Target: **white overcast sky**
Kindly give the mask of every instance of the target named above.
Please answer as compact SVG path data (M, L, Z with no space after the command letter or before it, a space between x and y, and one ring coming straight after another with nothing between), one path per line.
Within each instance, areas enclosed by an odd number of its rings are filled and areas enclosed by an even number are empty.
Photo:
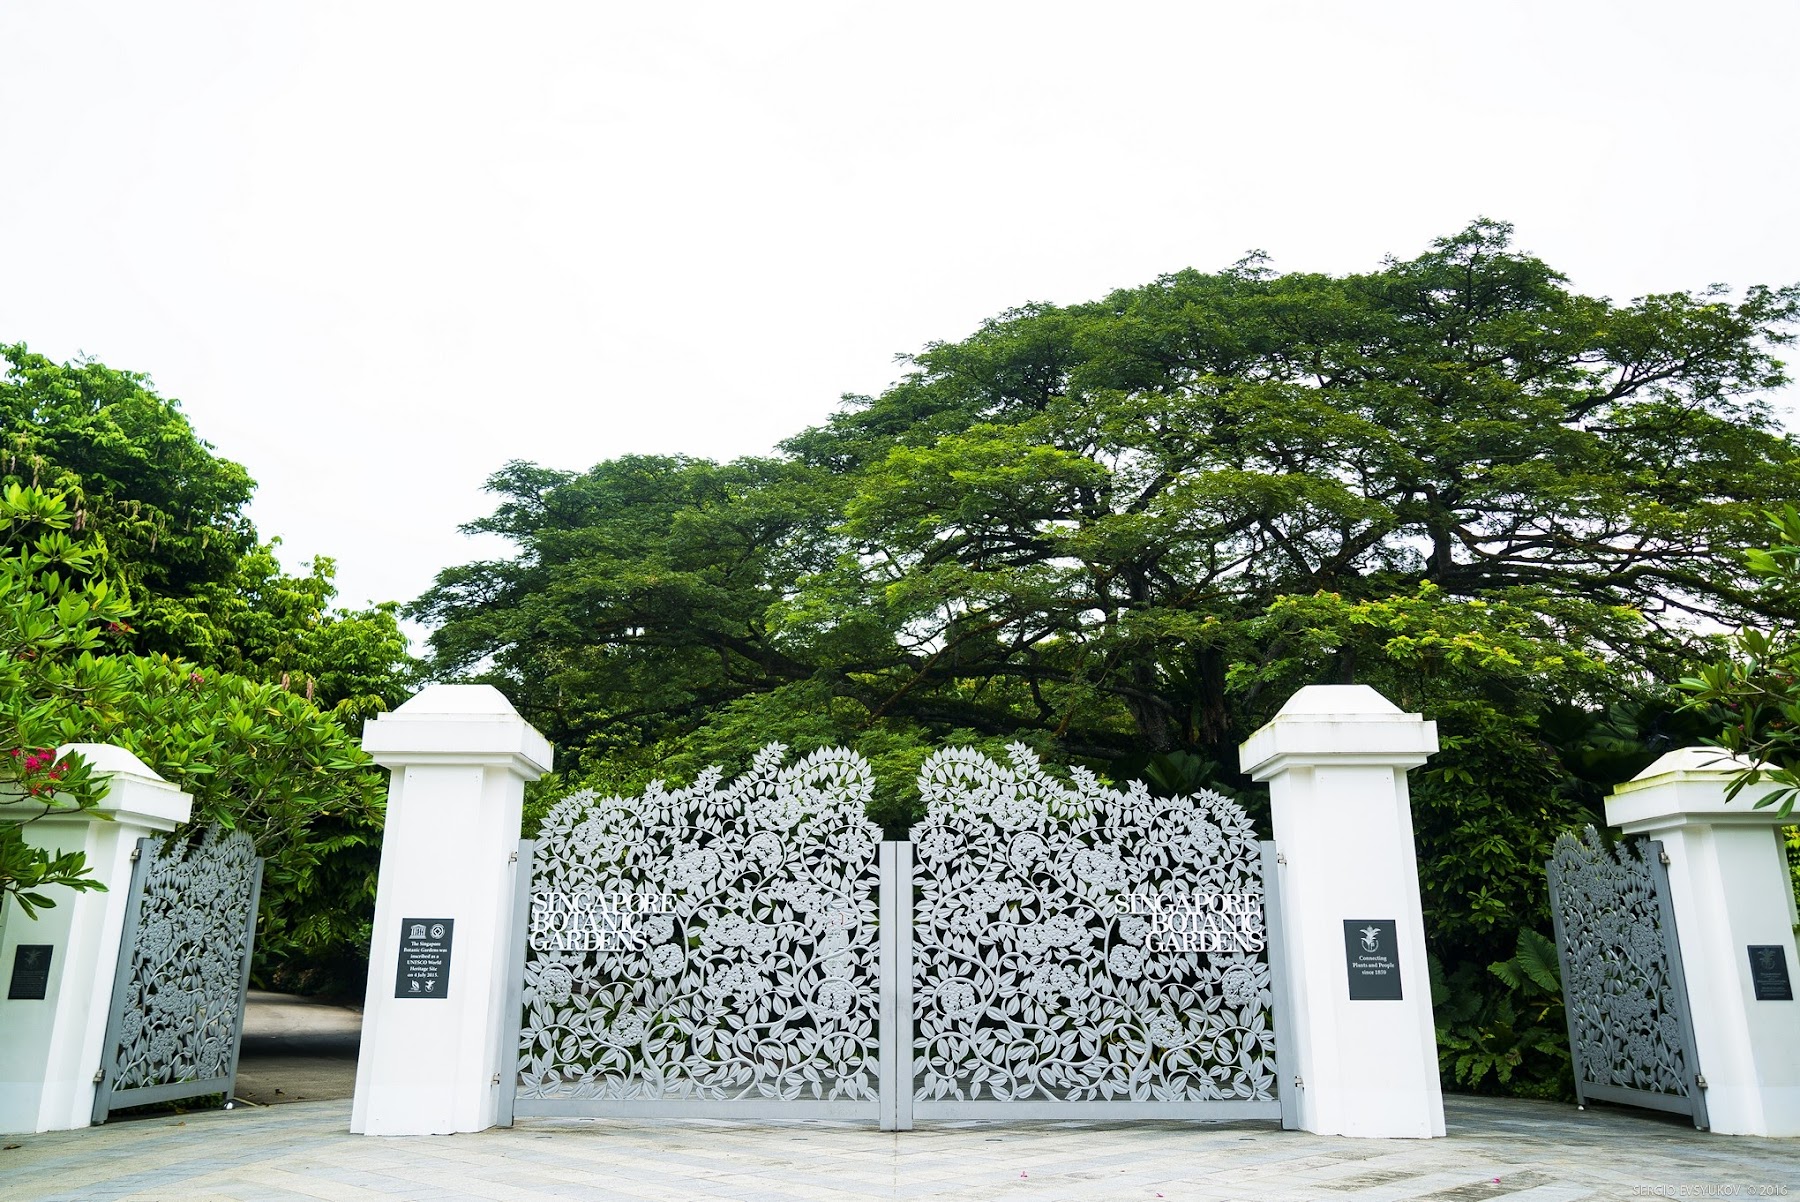
M0 340L149 373L221 454L244 463L260 485L252 515L293 567L316 553L337 558L344 602L413 598L446 565L487 553L455 528L492 508L481 481L511 457L577 470L624 452L749 455L828 415L842 392L876 392L895 376L894 353L965 335L983 318L1025 300L1076 302L1186 266L1215 270L1260 247L1283 269L1360 271L1486 215L1515 222L1520 242L1599 295L1800 279L1800 3L1672 3L979 3L148 4L0 1Z

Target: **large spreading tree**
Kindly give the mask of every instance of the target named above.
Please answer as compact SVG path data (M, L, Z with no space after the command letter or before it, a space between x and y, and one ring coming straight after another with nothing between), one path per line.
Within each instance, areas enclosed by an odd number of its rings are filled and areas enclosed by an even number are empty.
M1181 750L1229 766L1237 743L1298 683L1359 679L1409 688L1395 664L1433 671L1467 651L1465 626L1499 622L1562 660L1503 687L1558 693L1668 675L1693 652L1705 626L1772 617L1736 552L1757 536L1761 511L1800 492L1800 456L1765 404L1784 377L1774 356L1800 303L1795 289L1662 294L1623 304L1575 293L1549 265L1511 248L1509 227L1482 221L1417 257L1362 275L1275 274L1256 258L1217 274L1182 272L1090 304L1015 309L961 342L927 347L904 380L784 443L782 457L730 463L628 456L577 474L514 463L490 481L505 503L475 528L515 539L517 557L448 570L418 606L445 670L487 665L564 746L600 752L692 735L730 706L798 688L845 705L853 727L894 720L1001 735L1038 732L1069 756L1104 760Z
M1560 1016L1526 982L1520 931L1548 929L1541 867L1556 831L1595 816L1600 795L1667 745L1709 733L1665 691L1722 627L1794 622L1795 598L1757 586L1739 551L1761 539L1762 513L1800 494L1800 449L1769 410L1800 299L1797 288L1671 292L1622 303L1578 293L1550 265L1513 247L1509 226L1482 220L1420 254L1359 275L1277 274L1258 256L1218 273L1179 272L1088 304L1023 306L914 356L903 380L782 443L778 455L720 464L681 457L623 456L578 473L514 462L489 481L502 503L473 528L512 539L514 556L445 570L412 612L431 624L438 670L498 682L591 784L625 787L718 761L739 766L763 739L856 745L881 769L880 819L903 828L914 803L906 777L934 742L1027 740L1048 756L1148 778L1170 792L1210 783L1241 789L1235 746L1302 684L1361 681L1439 720L1446 748L1414 781L1415 816L1432 947L1460 1003L1445 1009L1446 1072L1468 1084L1520 1072L1536 1090L1559 1089Z

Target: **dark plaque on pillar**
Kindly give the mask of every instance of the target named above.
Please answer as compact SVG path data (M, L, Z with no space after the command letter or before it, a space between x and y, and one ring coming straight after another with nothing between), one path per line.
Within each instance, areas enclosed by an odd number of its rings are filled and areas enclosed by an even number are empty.
M53 953L53 944L18 944L16 948L7 996L8 1000L46 1000Z
M41 1002L50 989L50 955L57 947L51 943L20 943L13 951L13 979L6 984L5 999L11 1002Z
M448 918L405 918L402 923L399 945L396 989L395 998L446 998L450 969L453 920Z
M1784 947L1780 945L1749 945L1748 953L1755 1000L1795 1000Z
M1346 954L1350 1000L1402 1000L1402 995L1397 943L1397 921L1377 920L1344 920Z

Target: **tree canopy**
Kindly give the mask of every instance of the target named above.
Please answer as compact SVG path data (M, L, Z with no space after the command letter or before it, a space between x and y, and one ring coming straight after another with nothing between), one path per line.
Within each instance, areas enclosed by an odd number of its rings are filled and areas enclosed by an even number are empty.
M1085 305L1027 305L915 356L904 380L783 443L782 455L721 465L677 457L621 457L578 474L513 463L490 481L503 504L473 528L513 538L517 557L448 570L413 611L437 627L432 644L444 671L486 667L563 746L595 755L694 734L727 709L799 687L841 702L853 730L895 721L1002 736L1036 732L1067 756L1101 760L1186 751L1231 769L1235 745L1298 683L1430 674L1471 655L1508 668L1508 652L1471 646L1485 622L1545 649L1532 672L1504 671L1480 688L1594 702L1628 678L1670 674L1699 646L1700 625L1776 616L1737 558L1769 504L1800 493L1800 454L1766 407L1800 296L1794 288L1664 293L1623 304L1575 293L1549 265L1512 247L1509 226L1485 221L1365 275L1276 274L1258 257L1211 275L1186 270Z
M335 609L334 563L317 557L302 576L288 575L277 559L278 540L262 541L246 511L256 485L242 466L219 456L198 436L176 402L155 393L147 376L86 360L58 364L17 344L0 346L0 482L35 487L68 499L74 532L96 534L106 550L99 568L135 613L110 642L113 649L149 655L166 655L272 682L287 679L293 687L357 719L405 699L414 671L392 604L361 610Z

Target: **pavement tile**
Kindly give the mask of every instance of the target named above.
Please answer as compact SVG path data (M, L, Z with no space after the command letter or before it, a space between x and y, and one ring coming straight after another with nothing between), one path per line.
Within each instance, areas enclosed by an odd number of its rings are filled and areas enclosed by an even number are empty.
M1451 1098L1447 1139L1378 1141L1316 1137L1253 1124L961 1123L887 1134L856 1124L821 1122L693 1122L605 1119L523 1119L515 1129L452 1137L376 1139L348 1135L348 1103L339 1100L112 1124L83 1131L8 1138L22 1146L0 1154L0 1202L620 1202L849 1202L993 1200L1024 1202L1262 1202L1568 1202L1645 1196L1646 1185L1698 1197L1730 1188L1783 1186L1800 1199L1800 1141L1714 1137L1653 1116L1612 1108L1587 1111L1544 1103Z

